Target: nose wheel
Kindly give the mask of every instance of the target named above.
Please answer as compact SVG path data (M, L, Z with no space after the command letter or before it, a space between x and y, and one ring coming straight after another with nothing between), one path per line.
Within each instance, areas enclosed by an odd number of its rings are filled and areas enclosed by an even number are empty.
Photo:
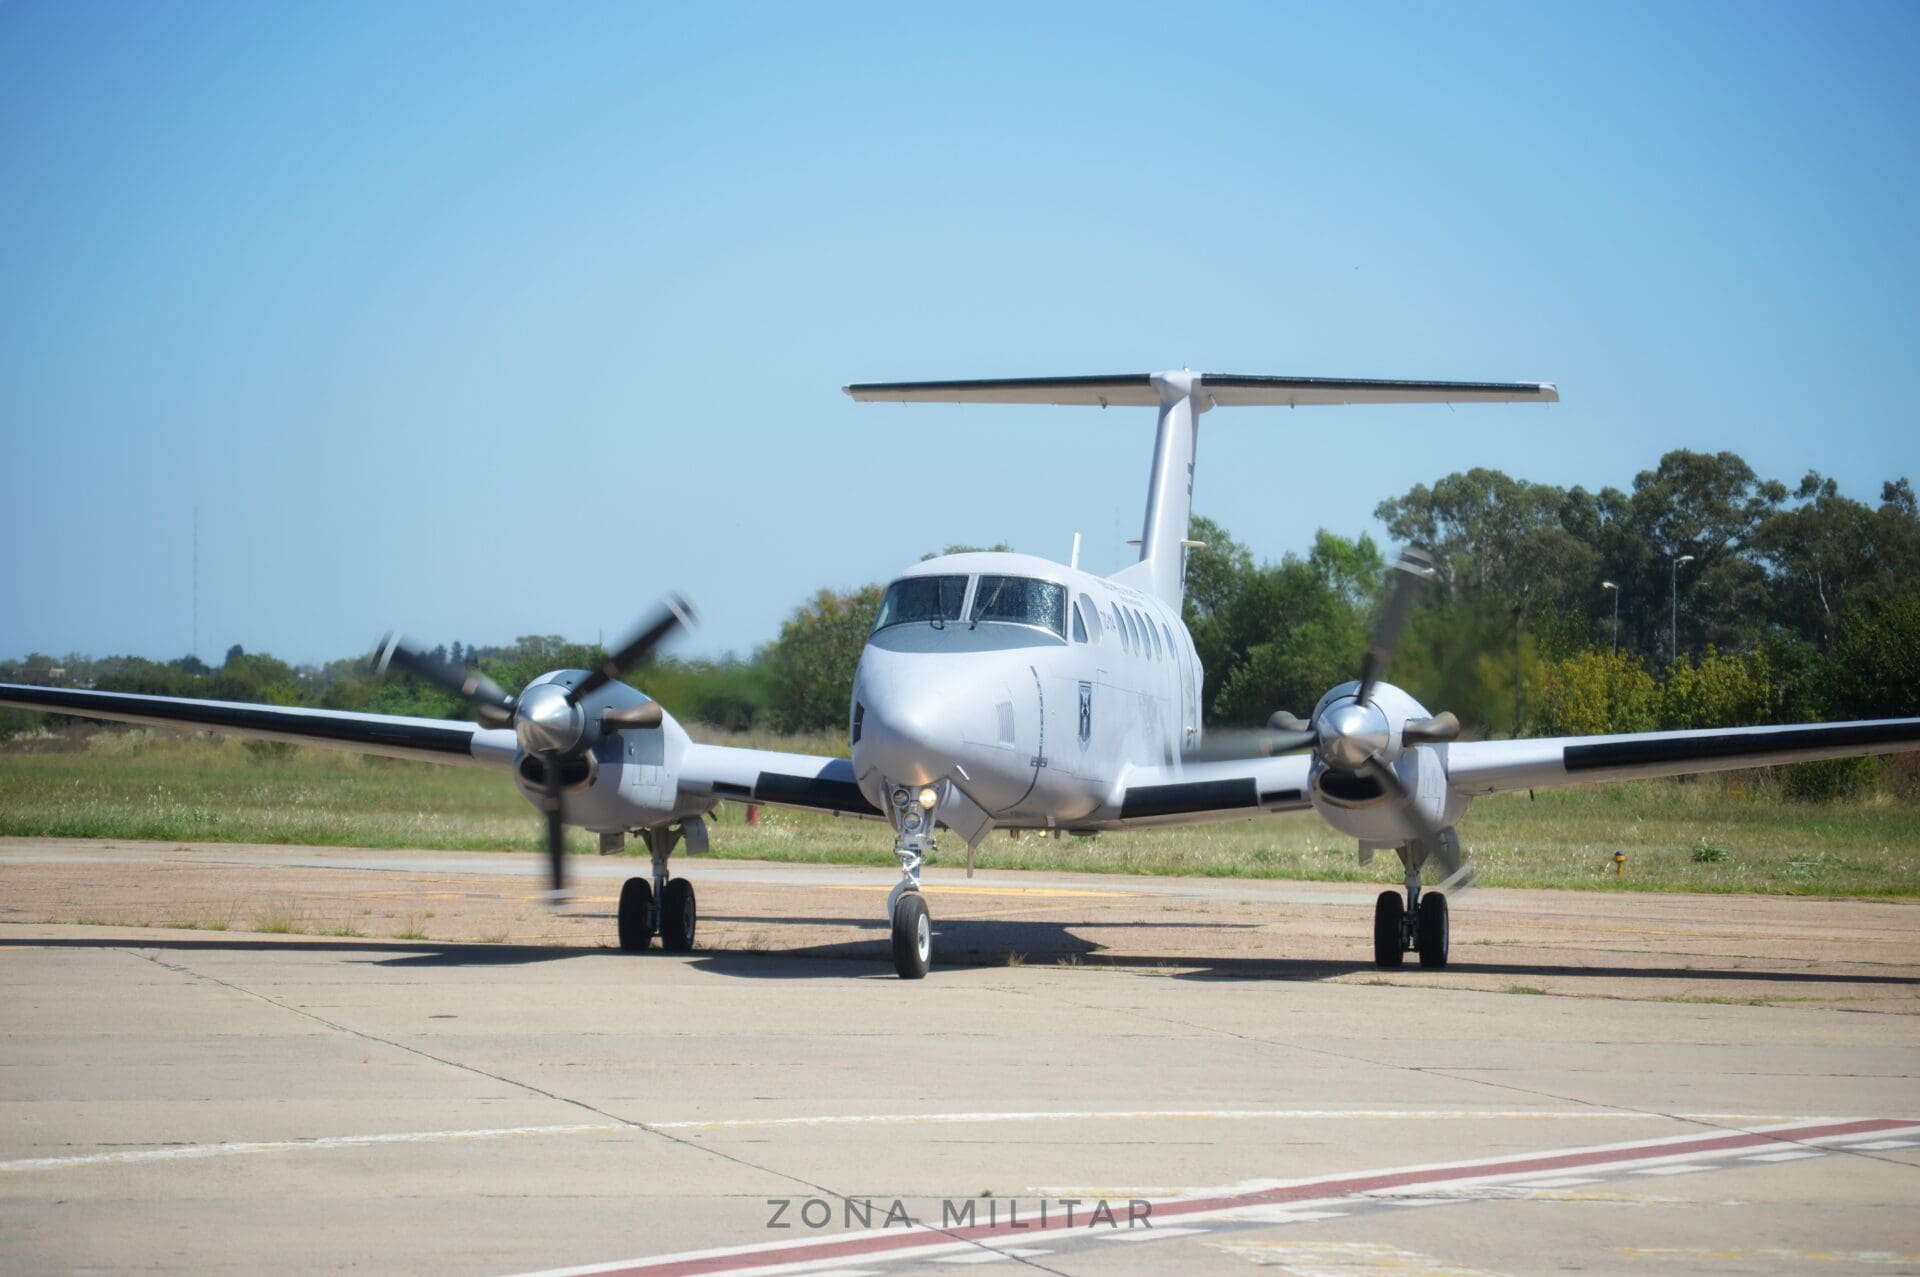
M931 949L930 914L919 891L906 891L899 894L892 909L892 953L897 974L904 979L919 979L925 977L930 967Z

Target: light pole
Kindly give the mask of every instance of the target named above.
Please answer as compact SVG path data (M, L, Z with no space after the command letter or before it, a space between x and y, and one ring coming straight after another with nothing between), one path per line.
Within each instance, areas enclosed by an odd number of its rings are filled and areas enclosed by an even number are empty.
M1677 570L1680 565L1694 560L1695 556L1689 554L1677 557L1672 563L1671 602L1671 616L1672 638L1671 661L1677 664Z
M1619 597L1619 587L1614 581L1602 581L1603 590L1613 592L1613 605L1612 638L1610 649L1610 654L1617 655L1617 640Z

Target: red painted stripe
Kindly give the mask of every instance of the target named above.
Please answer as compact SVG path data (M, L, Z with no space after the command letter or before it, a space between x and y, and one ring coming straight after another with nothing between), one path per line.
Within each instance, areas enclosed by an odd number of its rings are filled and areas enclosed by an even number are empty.
M1153 1222L1245 1208L1357 1195L1397 1187L1599 1166L1674 1156L1734 1150L1904 1128L1916 1125L1912 1120L1870 1119L1748 1133L1744 1132L1621 1148L1579 1150L1522 1156L1506 1160L1424 1170L1387 1171L1328 1177L1277 1188L1225 1196L1153 1202ZM1041 1232L1033 1222L1020 1226L1004 1221L952 1229L914 1228L891 1233L792 1243L725 1255L638 1262L628 1266L598 1270L595 1277L695 1277L782 1265L864 1257L882 1257L965 1241L1028 1240ZM1065 1225L1050 1222L1045 1233L1058 1234ZM1076 1224L1075 1231L1105 1233ZM1124 1220L1124 1205L1114 1216Z

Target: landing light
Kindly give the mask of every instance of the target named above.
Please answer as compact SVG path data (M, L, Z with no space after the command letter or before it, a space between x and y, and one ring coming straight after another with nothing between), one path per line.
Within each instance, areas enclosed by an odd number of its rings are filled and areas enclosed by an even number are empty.
M930 810L937 805L939 798L937 791L931 786L925 786L918 791L917 798L918 803L923 809Z

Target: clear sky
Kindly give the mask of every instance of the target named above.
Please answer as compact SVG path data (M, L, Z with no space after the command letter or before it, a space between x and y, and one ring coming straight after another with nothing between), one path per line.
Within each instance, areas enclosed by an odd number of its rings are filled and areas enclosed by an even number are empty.
M1198 370L1305 375L1557 380L1561 406L1215 411L1202 424L1195 503L1268 558L1307 546L1316 527L1363 532L1379 499L1474 464L1549 483L1627 486L1667 448L1732 449L1789 484L1814 467L1871 502L1885 478L1920 474L1912 389L1920 316L1920 5L1898 4L941 6L12 2L0 6L0 437L7 517L0 567L0 651L180 656L191 645L192 524L200 510L200 654L216 660L232 642L301 662L355 653L396 624L427 641L502 642L525 632L614 639L667 588L686 589L708 617L687 653L750 652L811 589L873 581L947 543L1000 541L1062 559L1081 530L1088 567L1118 568L1140 523L1153 425L1151 411L857 406L838 391L848 380Z

